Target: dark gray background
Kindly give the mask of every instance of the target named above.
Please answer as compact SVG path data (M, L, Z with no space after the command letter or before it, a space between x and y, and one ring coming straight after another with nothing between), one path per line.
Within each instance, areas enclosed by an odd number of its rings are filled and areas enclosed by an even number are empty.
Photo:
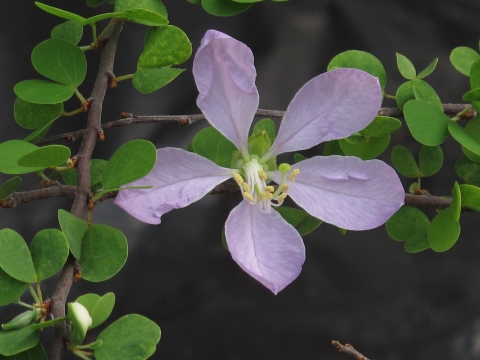
M220 242L220 233L229 212L241 199L233 196L208 196L202 201L164 216L160 226L146 225L132 218L108 201L97 206L93 221L119 227L129 239L129 260L118 276L96 285L82 280L74 285L70 300L86 292L115 292L118 300L111 320L128 313L140 313L157 322L162 330L162 338L153 359L347 359L345 354L337 354L330 344L331 339L350 342L368 357L385 360L410 359L480 359L480 244L478 240L478 214L462 214L462 235L453 249L441 255L428 251L413 255L404 253L402 244L389 239L384 228L341 236L333 226L324 224L305 239L307 258L302 275L276 297L243 272L232 260ZM438 92L444 103L461 101L461 95L468 90L468 79L454 70L447 57L455 46L477 47L480 30L479 14L480 6L477 0L382 1L310 0L256 4L244 14L229 18L215 18L185 0L165 0L171 23L184 29L196 50L205 31L212 28L225 32L251 46L256 58L261 108L283 110L303 83L325 70L329 60L339 52L350 49L370 51L384 63L388 76L387 93L394 94L402 80L396 69L395 52L407 55L420 71L437 56L440 60L436 71L427 80ZM47 38L52 27L62 21L44 13L27 0L2 1L0 5L0 75L1 141L27 135L13 120L13 85L21 80L38 77L30 64L30 52L36 44ZM137 114L198 114L195 102L197 93L191 73L191 60L182 66L187 70L169 86L148 96L139 95L127 80L106 95L103 122L116 120L121 110ZM136 138L149 139L158 146L186 146L205 123L189 127L141 125L107 132L106 142L98 144L94 157L108 159L119 145ZM56 199L19 206L12 210L0 210L0 228L11 227L29 241L37 231L47 227L57 227L56 208L70 209L71 199ZM146 27L126 23L119 43L115 74L120 75L134 72ZM453 163L460 153L459 145L448 140L443 147L447 166L435 177L425 180L423 185L434 195L448 195L455 179ZM88 16L96 13L81 1L44 0L49 4ZM58 120L51 134L84 127L86 115ZM88 79L80 88L87 97L94 80L99 53L87 53L89 64ZM392 143L407 143L414 153L419 150L404 127L393 136ZM13 305L0 309L0 321L5 322L20 309ZM34 189L38 181L34 175L26 175L21 190ZM44 296L50 296L55 283L56 277L44 285ZM90 32L87 27L82 45L90 41ZM392 144L382 158L388 161ZM394 106L393 101L386 101L384 106ZM66 109L73 109L76 104L70 102ZM9 178L0 174L0 182ZM78 143L71 146L75 154ZM319 153L319 147L308 154ZM43 337L48 342L48 330Z

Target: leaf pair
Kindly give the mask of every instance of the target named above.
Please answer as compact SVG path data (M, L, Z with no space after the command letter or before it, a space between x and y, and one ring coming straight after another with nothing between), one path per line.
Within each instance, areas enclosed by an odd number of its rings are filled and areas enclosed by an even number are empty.
M415 67L411 61L406 57L402 54L396 53L397 64L399 71L403 77L410 80L417 79L419 80L424 78L431 74L435 69L438 62L438 57L434 60L423 70L417 74Z

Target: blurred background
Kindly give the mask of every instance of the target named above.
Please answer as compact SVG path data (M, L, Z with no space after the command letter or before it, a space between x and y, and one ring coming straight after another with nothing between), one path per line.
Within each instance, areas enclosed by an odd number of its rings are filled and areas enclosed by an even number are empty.
M330 344L332 339L351 343L368 358L386 360L409 359L480 359L480 267L479 214L464 213L461 220L462 233L456 245L447 253L434 253L428 250L418 254L405 254L402 244L389 239L384 227L364 232L348 232L343 237L334 226L324 224L305 238L307 260L298 279L276 296L241 270L222 246L221 231L229 212L240 200L240 196L216 195L162 216L162 225L154 226L140 223L108 200L96 207L93 221L116 227L124 232L129 242L129 257L125 266L116 277L101 283L76 282L72 289L70 301L87 292L102 294L112 291L118 296L111 320L130 313L139 313L155 321L162 328L162 338L152 359L188 360L192 359L227 360L272 359L348 359L347 355L338 353ZM457 72L449 62L449 53L456 46L477 47L480 36L480 3L476 0L402 0L294 0L284 3L265 2L254 4L246 13L228 18L216 18L184 0L164 0L171 23L183 29L190 38L195 52L205 31L212 28L222 31L246 43L255 54L261 109L285 110L296 91L309 79L325 71L329 60L339 52L356 49L370 52L381 60L387 71L386 92L393 95L403 81L396 68L395 52L406 55L420 71L435 58L439 58L437 69L426 79L436 90L444 103L458 103L469 88L468 78ZM22 80L39 77L30 63L30 54L35 45L49 37L50 30L63 20L40 11L31 0L0 1L0 77L1 141L27 136L27 132L16 124L13 117L14 84ZM187 114L200 113L195 104L197 92L191 72L191 60L179 67L188 69L168 86L149 95L140 95L127 80L106 94L103 122L117 120L121 111L142 115ZM206 121L187 127L172 125L136 125L107 132L105 141L97 145L94 158L108 159L121 144L136 138L148 139L158 147L171 146L186 147ZM14 210L0 210L0 228L8 227L18 231L28 242L41 228L58 227L57 208L70 209L72 199L54 199L21 205ZM115 70L117 76L134 72L147 27L126 22L119 42ZM449 195L455 179L454 162L462 151L457 143L447 141L443 146L446 164L439 174L421 183L432 195ZM82 1L43 0L48 4L87 16L111 11L109 4L92 10ZM392 144L380 158L388 162L392 146L399 143L406 145L417 155L419 148L404 126L392 136ZM85 127L85 114L58 120L49 135ZM88 78L80 89L86 97L90 94L100 53L88 52ZM0 307L0 322L5 322L19 312L18 306ZM22 191L36 188L40 180L31 174L23 177ZM52 294L57 276L46 282L43 291L45 298ZM81 46L91 42L91 31L86 27ZM320 146L309 151L308 155L322 153ZM69 111L78 105L71 101L65 108ZM395 107L394 101L386 100L384 106ZM78 141L72 144L73 154L78 148ZM48 343L48 330L41 337ZM0 173L0 182L10 178ZM93 338L102 328L91 331Z

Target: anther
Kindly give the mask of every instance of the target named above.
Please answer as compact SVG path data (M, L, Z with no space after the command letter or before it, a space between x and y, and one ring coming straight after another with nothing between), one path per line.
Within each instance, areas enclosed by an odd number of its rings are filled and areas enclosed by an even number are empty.
M265 189L265 191L272 193L275 191L274 187L272 186L266 186Z
M245 198L250 201L253 202L255 201L253 197L250 193L246 192L243 193L244 198Z
M292 182L294 182L296 177L300 172L300 170L298 169L293 169L290 174L290 177L289 177Z
M265 180L267 179L267 175L265 171L261 170L259 170L258 173L259 177L261 180Z
M251 193L249 192L251 192L250 185L249 187L248 183L244 182L239 186L242 186L245 192Z
M237 173L234 173L233 175L233 179L236 181L239 186L241 186L244 182L244 181L241 175Z

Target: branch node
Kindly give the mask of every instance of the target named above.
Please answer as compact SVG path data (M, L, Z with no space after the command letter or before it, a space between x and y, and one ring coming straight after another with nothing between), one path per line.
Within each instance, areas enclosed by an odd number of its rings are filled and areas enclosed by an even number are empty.
M86 99L86 100L83 104L82 102L81 108L83 112L87 112L89 110L91 102L91 99Z
M105 136L103 130L99 130L101 131L98 131L97 136L97 140L99 141L103 141L105 140Z
M350 355L358 360L369 360L369 359L353 348L353 346L347 343L343 345L339 342L335 340L332 340L332 344L339 352L343 352L349 355Z

